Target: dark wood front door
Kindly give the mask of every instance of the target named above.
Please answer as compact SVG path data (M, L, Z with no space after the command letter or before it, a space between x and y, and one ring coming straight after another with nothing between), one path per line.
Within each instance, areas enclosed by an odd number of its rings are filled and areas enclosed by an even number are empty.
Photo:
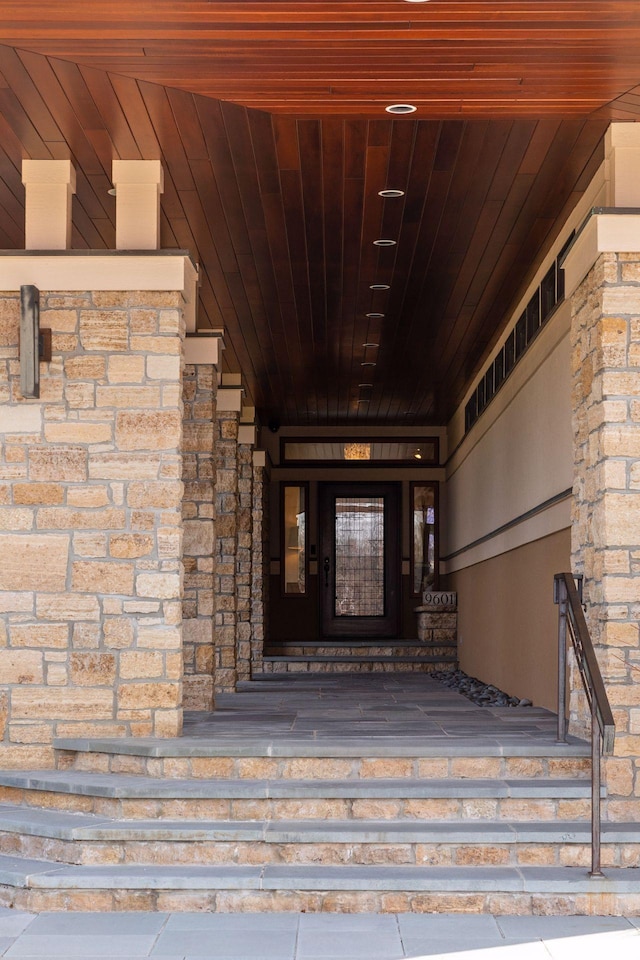
M395 637L398 629L399 535L399 489L396 484L346 483L339 484L327 483L320 486L321 547L319 565L322 635L326 637Z

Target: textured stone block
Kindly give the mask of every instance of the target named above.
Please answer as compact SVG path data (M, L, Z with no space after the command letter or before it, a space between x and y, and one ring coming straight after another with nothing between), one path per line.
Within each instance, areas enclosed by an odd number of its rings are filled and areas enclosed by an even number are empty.
M35 446L29 448L28 454L29 472L29 479L35 481L50 481L71 482L84 481L87 477L87 452L84 448L76 447L62 447L58 448Z
M30 533L26 536L14 535L0 535L0 581L3 590L9 590L57 592L65 590L70 543L69 534L51 535Z
M179 356L175 355L170 356L152 355L147 356L146 363L146 371L148 379L155 380L178 381L180 374L180 368L181 360Z
M87 690L68 687L34 687L13 687L10 692L11 713L12 719L43 719L54 720L58 719L75 720L85 719L90 720L111 719L113 707L113 693L111 689L102 690L95 688Z
M143 408L152 408L157 409L161 404L160 388L155 386L140 386L129 385L125 386L98 386L96 392L96 404L97 408L109 407L130 409Z
M27 684L42 683L43 677L43 656L40 651L32 650L14 650L6 648L0 651L0 675L3 684Z
M119 674L122 679L150 679L163 676L164 667L164 658L162 653L154 652L123 651L120 655L119 662Z
M19 531L26 531L32 529L34 515L32 510L19 508L2 507L0 510L0 530Z
M177 626L168 626L160 625L148 626L140 625L138 629L138 639L137 644L139 648L165 650L173 650L180 649L182 645L182 635L181 628Z
M63 503L64 497L64 489L60 484L48 483L39 483L34 483L22 484L18 483L13 485L13 502L16 504L35 505L51 505Z
M114 593L130 595L133 591L134 566L130 563L124 563L94 560L76 560L72 565L72 576L71 583L72 589L80 593L92 593L99 594Z
M125 511L117 509L83 510L59 507L51 507L38 510L37 524L40 529L75 529L79 530L86 529L121 529L125 524Z
M179 598L181 594L181 579L178 574L160 573L150 573L148 574L139 574L136 578L136 594L141 597L151 597L163 599Z
M145 358L141 356L127 355L120 356L117 355L108 357L107 368L107 378L110 383L124 383L139 384L144 380L145 370Z
M89 356L82 355L78 356L70 357L64 359L64 373L66 378L70 380L81 380L98 381L104 379L106 370L106 362L104 357L98 356Z
M46 440L51 443L74 444L98 444L112 441L112 423L93 421L95 422L73 422L45 424L44 433Z
M20 301L18 295L14 298L6 299L0 299L0 347L11 346L18 346L19 338L20 316Z
M42 405L26 402L19 405L0 405L0 434L40 434L42 427Z
M118 709L161 708L174 708L179 705L181 697L181 688L179 683L134 683L121 683L117 692Z
M142 507L146 509L155 508L177 508L182 504L183 486L180 481L147 482L133 481L128 485L127 496L127 504L132 507Z
M165 411L141 412L120 411L116 416L116 442L120 450L153 450L176 449L180 446L181 432L181 421L178 411Z
M83 620L96 621L100 619L100 606L97 598L94 596L65 593L63 594L42 594L36 597L36 609L38 617L49 620L60 621L60 620L79 621Z
M85 351L99 351L107 353L125 351L129 345L129 317L127 312L114 310L82 310L80 314L80 326L79 331L81 344Z
M13 648L33 647L40 649L56 649L63 650L67 648L69 641L69 626L65 623L55 624L40 623L36 624L11 624L10 629L11 644Z
M70 657L70 679L73 684L83 687L112 686L116 678L116 659L114 654L93 652L79 653L73 652Z
M120 558L137 558L145 556L152 552L154 544L152 535L142 534L123 534L111 535L109 542L109 549L112 556Z
M211 556L214 549L214 541L215 529L213 520L187 520L183 522L184 538L183 548L186 556Z

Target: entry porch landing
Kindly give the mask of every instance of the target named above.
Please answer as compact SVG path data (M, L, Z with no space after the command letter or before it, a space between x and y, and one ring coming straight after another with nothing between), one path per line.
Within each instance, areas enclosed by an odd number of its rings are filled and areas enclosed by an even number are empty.
M179 740L139 739L130 741L70 740L57 742L57 746L78 749L118 748L119 752L163 756L218 756L237 751L241 755L270 756L374 756L511 756L588 755L587 745L574 738L566 745L556 743L557 718L550 710L534 707L481 707L424 674L387 675L327 674L319 675L285 675L265 681L240 683L238 693L217 695L215 712L186 712L183 735Z
M580 740L556 744L554 714L541 708L479 707L426 675L293 677L244 684L238 693L219 697L216 713L188 715L184 737L173 740L58 740L56 770L0 771L0 904L33 910L157 910L353 912L635 913L640 904L640 828L612 804L603 832L604 879L589 879L589 746Z

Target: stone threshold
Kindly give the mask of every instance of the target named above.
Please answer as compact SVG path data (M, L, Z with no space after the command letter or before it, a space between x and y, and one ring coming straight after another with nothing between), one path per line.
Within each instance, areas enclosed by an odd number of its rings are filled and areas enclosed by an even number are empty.
M507 893L532 893L556 895L575 894L640 894L640 871L633 868L606 868L602 878L592 878L584 867L473 867L268 865L264 866L214 866L110 865L100 866L54 865L45 861L0 855L0 886L16 888L74 890L230 890L295 891L390 891L472 893L487 891Z
M497 738L483 738L420 734L402 737L373 733L366 737L356 738L325 736L321 739L301 738L285 733L278 737L248 737L236 738L217 732L214 740L204 737L187 737L176 739L141 738L137 739L82 738L58 738L52 743L56 750L81 753L98 753L159 758L202 757L312 757L321 758L358 757L362 758L399 757L429 758L434 757L566 757L577 758L590 756L590 744L571 736L566 744L538 736L530 741L524 740L522 734L515 732L511 736L507 733Z
M182 799L251 798L256 799L281 798L462 798L579 799L590 797L590 781L575 778L497 779L431 778L356 778L343 780L327 779L276 779L228 778L177 779L156 778L135 774L97 773L71 770L61 771L0 771L0 786L32 790L115 798Z

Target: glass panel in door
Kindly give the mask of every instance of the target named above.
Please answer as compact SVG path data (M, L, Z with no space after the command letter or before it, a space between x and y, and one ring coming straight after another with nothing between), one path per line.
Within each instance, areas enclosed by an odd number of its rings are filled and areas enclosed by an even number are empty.
M321 486L320 495L321 545L319 579L320 585L321 631L324 637L391 637L397 635L398 619L397 607L399 575L398 509L399 489L396 484L327 484Z

